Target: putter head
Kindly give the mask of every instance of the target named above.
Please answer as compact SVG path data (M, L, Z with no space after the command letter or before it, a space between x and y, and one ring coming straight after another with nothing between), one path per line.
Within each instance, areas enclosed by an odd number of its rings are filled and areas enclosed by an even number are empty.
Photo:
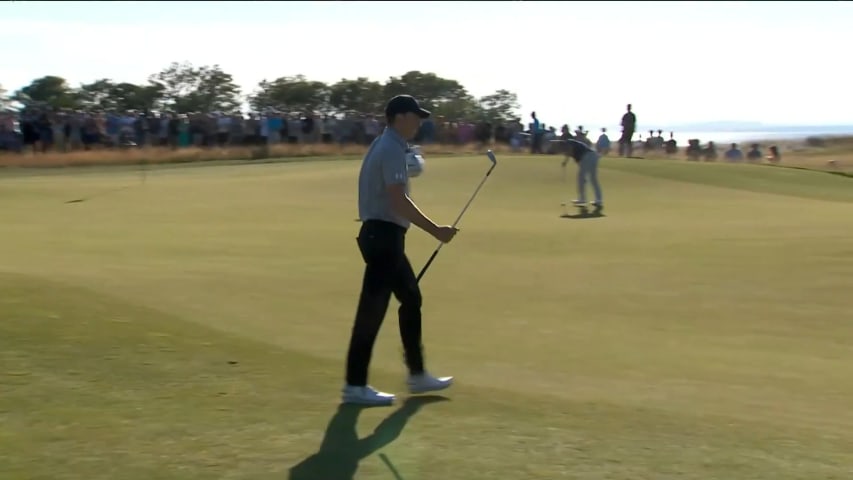
M486 154L494 166L497 162L496 157L492 150L488 150Z

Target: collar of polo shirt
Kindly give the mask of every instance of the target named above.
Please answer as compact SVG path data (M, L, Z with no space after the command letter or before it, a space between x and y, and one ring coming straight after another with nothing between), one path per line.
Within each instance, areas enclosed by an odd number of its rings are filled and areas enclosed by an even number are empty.
M390 127L386 126L383 135L388 135L390 140L391 139L400 144L402 148L408 150L409 146L408 141L401 136L397 131Z

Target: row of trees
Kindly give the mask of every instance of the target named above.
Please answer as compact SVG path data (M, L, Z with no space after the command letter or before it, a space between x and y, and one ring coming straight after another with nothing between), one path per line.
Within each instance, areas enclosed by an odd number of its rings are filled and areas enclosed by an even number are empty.
M384 104L391 96L402 93L412 94L437 115L474 120L510 121L516 117L519 106L516 94L504 89L480 98L473 97L458 81L419 71L411 71L382 83L363 78L343 79L331 85L299 75L261 81L254 92L244 96L231 74L222 70L219 65L202 66L176 62L150 77L145 85L101 79L74 88L60 76L47 76L33 80L29 85L7 95L0 86L0 107L44 105L55 108L89 108L148 111L169 110L181 113L204 111L236 111L245 101L256 111L272 108L282 111L313 111L322 113L357 112L381 112Z

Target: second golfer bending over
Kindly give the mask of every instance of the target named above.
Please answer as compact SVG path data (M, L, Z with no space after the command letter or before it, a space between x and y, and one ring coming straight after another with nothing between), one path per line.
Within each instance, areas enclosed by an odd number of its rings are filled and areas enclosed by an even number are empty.
M597 153L585 144L576 140L570 139L562 140L566 157L562 163L564 168L570 157L574 159L578 165L577 183L578 197L572 202L578 205L586 205L586 184L587 178L592 185L595 197L595 201L591 204L598 208L603 208L603 200L601 187L599 183L597 175L598 165L600 157Z

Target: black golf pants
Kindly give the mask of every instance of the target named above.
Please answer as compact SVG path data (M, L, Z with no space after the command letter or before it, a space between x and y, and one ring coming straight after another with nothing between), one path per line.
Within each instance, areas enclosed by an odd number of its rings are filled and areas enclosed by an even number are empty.
M363 386L367 384L368 370L374 344L380 328L386 314L392 293L400 303L398 311L399 329L403 346L405 362L411 374L424 373L422 340L421 311L422 300L416 276L405 253L405 229L393 223L375 220L368 220L363 223L357 239L359 249L366 264L360 296L350 341L347 359L346 380L349 385Z

